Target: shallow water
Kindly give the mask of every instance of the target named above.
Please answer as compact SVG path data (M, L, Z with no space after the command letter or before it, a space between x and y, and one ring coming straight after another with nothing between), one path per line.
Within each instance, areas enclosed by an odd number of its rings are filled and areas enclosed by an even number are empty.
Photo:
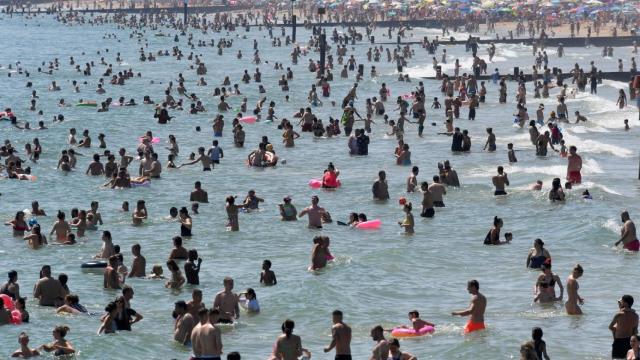
M194 235L184 246L197 249L204 260L200 277L206 303L209 307L225 276L233 276L238 291L253 286L263 309L259 316L242 315L237 326L223 329L224 352L239 350L246 359L267 358L284 318L296 320L296 332L317 359L331 358L321 351L330 341L331 311L339 307L354 330L352 348L355 359L366 358L372 345L368 330L377 324L387 327L407 322L406 311L415 309L438 326L434 336L402 341L402 349L423 358L517 358L519 343L529 338L531 327L542 326L552 358L597 359L609 357L611 336L606 327L617 308L615 300L624 293L637 295L634 284L623 277L638 264L638 257L612 249L620 228L619 211L628 208L633 219L639 215L636 149L638 134L636 109L616 110L616 92L627 84L605 81L597 96L582 94L567 102L571 114L578 108L590 121L585 125L564 125L566 145L575 144L584 158L583 185L568 192L566 204L550 204L545 194L525 190L539 178L547 191L554 176L564 178L567 164L560 157L537 158L525 131L512 127L515 83L508 83L510 104L497 105L498 87L488 82L488 102L478 109L475 123L460 118L453 125L469 129L473 142L471 154L450 154L450 138L435 134L443 130L443 112L429 109L427 123L436 122L438 127L427 127L424 139L417 138L415 126L408 125L406 139L413 151L413 164L420 167L419 180L431 180L438 162L449 159L457 170L463 187L448 190L445 207L429 220L419 218L420 195L404 193L409 168L396 166L392 154L396 142L384 135L387 130L381 118L376 118L368 157L349 157L345 138L315 139L305 133L291 150L281 147L275 123L246 124L247 141L244 149L233 148L229 112L222 144L226 159L210 173L202 173L198 165L163 173L163 179L146 188L118 191L101 189L104 179L82 175L89 160L80 157L76 171L67 175L53 170L70 128L90 129L94 142L101 131L112 151L125 146L131 154L140 135L150 129L164 141L155 147L164 162L168 152L162 148L169 134L175 134L182 151L178 163L199 146L209 146L217 101L210 95L227 73L238 84L244 68L253 74L252 39L258 38L264 63L260 67L269 100L277 101L276 116L287 117L304 105L312 76L306 69L307 58L301 58L297 67L290 64L288 47L272 48L265 33L252 29L220 58L212 47L194 49L194 54L203 54L208 68L208 88L194 86L198 77L186 61L162 56L155 62L138 62L138 43L113 25L65 27L46 17L30 20L2 17L0 107L11 106L20 119L36 126L38 116L28 111L30 91L23 76L7 77L7 65L19 60L30 72L49 130L25 132L1 123L1 139L11 139L18 149L37 135L45 149L39 164L32 166L37 182L0 180L3 219L9 220L36 199L51 216L37 219L48 233L57 209L88 208L91 200L98 200L105 224L99 230L110 230L125 255L125 264L130 265L130 246L140 242L148 264L164 263L180 225L164 220L170 206L186 206L194 181L201 181L211 200L194 219ZM126 358L187 358L190 350L171 342L173 301L190 299L191 286L175 293L164 288L160 281L126 280L137 292L131 305L146 318L130 333L96 337L98 317L60 316L28 299L32 324L0 328L0 357L17 348L17 333L27 330L34 346L49 341L52 327L63 322L73 329L67 337L86 359L111 358L117 353ZM82 272L78 266L100 249L100 232L91 232L76 246L30 250L6 228L0 242L1 272L17 269L23 294L29 295L41 264L52 264L54 273L67 272L71 289L91 311L99 312L117 293L101 289L102 273ZM327 225L322 233L330 236L337 261L316 275L307 271L312 238L320 232L306 229L305 222L283 223L278 220L276 205L289 194L300 211L316 193L335 219L344 221L349 212L363 212L384 222L381 230L368 232ZM577 261L585 267L580 293L585 299L584 317L566 317L561 306L531 306L536 272L524 269L528 249L537 236L543 239L553 258L554 270L564 281ZM210 111L206 114L171 111L175 119L163 127L154 122L152 106L115 108L102 115L89 108L57 108L59 97L72 104L81 98L99 100L107 96L159 100L169 80L176 82L178 71L185 75L188 93L195 92ZM477 278L489 302L486 317L487 331L469 336L460 335L465 319L450 317L450 311L467 307L466 280ZM98 65L92 77L83 77L67 64L71 54L79 65L103 56L118 71L130 68L144 75L120 87L106 85L107 95L99 96L93 92L104 67ZM364 99L376 95L381 82L388 83L392 97L412 91L418 79L409 84L396 82L395 63L375 63L381 76L372 80L366 63L365 80L359 84L357 106L364 115ZM250 188L266 199L260 212L240 215L241 232L225 231L224 198L231 194L243 197ZM285 164L271 169L246 168L243 160L262 135L268 135ZM600 58L600 49L567 49L563 60L551 56L551 65L568 69L575 61L586 67L590 58L605 70L614 70L616 60ZM499 45L495 65L505 74L514 66L531 67L531 48L519 45ZM311 190L306 182L319 176L330 160L340 169L343 187L336 191ZM507 247L486 247L481 244L495 214L504 218L504 232L513 232L515 241ZM404 195L415 203L416 235L405 237L395 224L403 215L395 200ZM143 227L131 227L129 216L118 211L123 200L132 203L145 198L151 216ZM387 171L392 200L385 205L371 201L370 187L381 168ZM504 165L512 183L508 197L493 198L491 180L497 165ZM407 72L413 76L432 76L431 57L418 47ZM276 83L282 72L272 70L276 60L295 70L288 104ZM280 284L263 288L258 284L261 262L270 258ZM147 30L148 52L176 46L171 37L155 37ZM336 68L331 99L339 103L354 80L341 81ZM498 151L492 154L481 152L487 126L492 126L498 138ZM36 73L36 67L57 57L63 66L52 76ZM256 83L239 85L252 107L259 99ZM327 105L313 109L323 120L342 115L339 109ZM460 46L447 48L451 65L457 56L467 65L469 54ZM425 81L426 97L442 97L437 81ZM507 165L506 143L514 142L519 163ZM78 95L71 92L72 80L87 81ZM544 101L548 113L555 108L555 91ZM45 91L53 79L63 88L58 94ZM367 45L355 45L356 57L364 61ZM50 125L50 118L59 113L65 114L65 123ZM414 30L415 38L439 33L435 30ZM632 56L629 48L616 49L616 58ZM588 187L595 200L582 200L579 193ZM196 38L219 40L222 34L197 34ZM629 118L633 130L623 132L623 118ZM539 100L528 99L532 118ZM114 57L118 51L128 65L117 65ZM102 38L104 33L117 33L120 40ZM241 96L229 99L233 108L239 107ZM310 33L299 29L299 39L307 39ZM177 44L188 54L185 37ZM234 55L240 48L245 56L239 62Z

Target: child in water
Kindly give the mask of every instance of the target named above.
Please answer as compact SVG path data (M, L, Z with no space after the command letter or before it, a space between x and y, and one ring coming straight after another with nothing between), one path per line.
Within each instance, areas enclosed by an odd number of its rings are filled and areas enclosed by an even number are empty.
M513 145L514 144L510 143L508 145L508 158L510 163L514 163L517 162L517 159L515 155L515 150L513 149Z
M404 325L399 326L402 328L406 328L407 329L412 328L417 332L419 332L423 327L428 326L435 327L435 324L429 322L421 319L420 318L419 312L417 310L413 310L408 313L408 316L412 324L412 326L411 327Z
M260 308L255 291L251 288L249 288L243 293L239 294L239 303L247 312L252 313L260 313Z
M175 289L180 289L185 282L185 278L183 277L182 273L176 263L172 258L166 262L168 268L171 272L171 276L170 280L165 283L165 288Z
M262 270L260 278L260 283L269 286L276 285L277 283L276 275L275 274L271 269L272 264L270 260L264 260L262 266Z
M412 205L409 201L409 203L404 204L403 210L405 213L405 218L403 221L399 221L398 224L405 229L405 234L413 234L414 232L414 219L412 213L411 214L412 209Z
M560 157L564 157L563 158L567 157L568 153L567 148L565 145L565 141L564 140L560 140L560 149L559 153Z
M151 274L146 278L151 279L165 279L165 277L163 275L163 269L161 265L157 264L152 267Z

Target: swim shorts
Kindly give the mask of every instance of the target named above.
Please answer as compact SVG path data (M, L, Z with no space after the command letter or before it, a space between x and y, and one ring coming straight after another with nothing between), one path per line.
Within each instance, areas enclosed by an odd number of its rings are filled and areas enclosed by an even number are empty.
M218 356L204 356L202 357L192 356L191 355L190 360L220 360L222 359Z
M485 326L483 322L472 322L470 319L465 326L464 329L464 333L466 334L477 331L486 329L485 328Z
M312 124L308 124L304 123L303 125L302 123L302 132L311 132L312 130Z
M631 347L630 346L630 337L626 337L628 338L615 338L613 343L612 346L612 358L615 359L626 359L627 357L626 356L628 351Z
M335 355L335 360L352 360L352 356L348 354L343 354L339 355Z
M506 191L502 190L495 190L494 194L495 196L502 195L507 195Z
M214 132L214 137L222 137L222 132Z
M441 201L434 201L433 203L434 207L445 207L445 204Z
M573 184L577 184L581 183L581 175L580 171L570 171L567 176L567 180Z
M640 251L640 241L638 241L637 239L627 244L625 244L623 248L630 251Z
M423 212L422 210L421 217L431 218L434 217L435 212L433 208L427 208L426 210L425 208Z
M229 319L227 319L220 318L217 323L220 324L233 324L233 320Z

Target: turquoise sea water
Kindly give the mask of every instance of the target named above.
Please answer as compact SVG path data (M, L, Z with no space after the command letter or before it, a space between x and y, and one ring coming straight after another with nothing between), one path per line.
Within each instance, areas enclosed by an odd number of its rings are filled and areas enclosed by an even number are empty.
M147 187L119 191L100 188L105 179L83 175L90 157L79 158L77 170L67 175L55 170L58 153L65 148L69 128L90 129L95 144L98 132L105 133L108 149L135 151L138 137L150 129L163 140L155 147L164 163L168 152L163 147L169 134L176 135L181 151L177 164L198 147L211 145L211 126L217 103L211 94L227 74L248 98L250 109L258 100L257 84L239 82L244 69L255 70L251 60L253 38L258 40L263 63L260 67L269 100L277 101L276 116L288 118L303 105L314 74L307 72L305 56L294 67L289 60L290 47L271 48L266 31L239 32L247 40L228 34L194 32L195 39L235 38L233 47L219 57L212 47L188 49L185 36L176 44L171 37L155 37L147 30L148 53L178 45L184 53L202 54L208 69L208 87L196 87L197 76L187 60L160 56L156 62L138 62L138 49L146 44L129 38L130 30L118 30L115 25L66 27L45 16L30 20L1 17L0 57L0 107L11 107L20 120L36 125L39 117L28 110L30 93L23 75L7 76L7 65L18 61L29 70L49 131L24 131L0 123L0 139L10 139L24 156L23 145L38 136L45 150L38 164L31 164L37 182L0 180L1 214L7 221L36 199L50 216L37 219L48 234L57 209L88 208L90 201L97 200L105 223L99 230L110 230L130 266L130 246L140 242L148 265L165 262L171 248L171 237L180 233L178 224L164 220L170 206L186 206L194 181L201 181L212 203L200 207L201 214L194 217L193 237L185 242L186 248L196 248L204 261L200 277L206 305L210 307L225 275L234 277L237 291L255 288L263 311L254 317L243 313L237 325L223 330L224 352L239 351L248 359L267 359L284 318L296 321L296 332L316 359L332 358L321 351L330 342L331 310L341 309L353 330L352 351L356 360L366 358L373 344L368 330L378 324L388 327L407 322L406 311L416 309L437 327L434 336L402 341L402 349L423 358L505 359L517 357L520 342L529 339L532 326L543 327L550 355L559 359L597 359L609 357L611 336L606 327L617 308L616 301L623 293L638 295L633 279L639 258L611 248L619 233L619 212L626 208L636 220L640 215L637 153L639 126L635 109L616 110L617 90L627 84L605 81L597 96L582 94L567 101L570 113L578 109L590 120L585 124L563 126L566 143L576 145L584 160L582 185L568 192L566 204L549 204L546 193L554 176L564 178L567 161L558 157L536 158L526 131L512 127L515 83L509 83L509 104L497 105L498 87L488 83L488 101L478 110L475 122L466 121L466 109L453 125L469 129L473 142L471 154L451 154L449 137L435 135L443 130L443 111L428 110L427 122L436 122L421 140L414 125L408 125L405 140L411 145L413 164L420 167L419 182L437 173L437 162L449 159L461 178L462 188L448 190L444 207L431 220L419 218L420 194L404 194L409 168L394 165L395 140L384 135L388 128L376 117L368 157L349 157L346 138L314 139L306 132L291 150L283 147L275 123L246 124L246 148L233 148L229 112L222 142L226 159L210 173L202 173L199 165L162 173L163 178ZM67 337L85 359L127 358L146 359L187 358L190 350L172 342L174 301L191 299L191 286L172 293L159 281L128 279L136 294L131 305L146 318L130 332L97 337L98 317L56 315L51 308L39 308L29 294L42 264L52 264L54 275L63 272L69 275L69 287L92 312L100 312L117 292L102 289L102 273L80 271L80 265L100 249L100 232L91 232L75 246L31 250L6 227L0 241L0 272L17 269L23 295L29 296L30 325L0 327L0 356L8 356L17 347L17 333L27 331L34 346L50 341L50 330L58 323L72 327ZM306 221L280 223L276 205L288 194L300 211L315 193L335 220L345 220L349 212L363 212L384 222L379 231L359 231L329 224L321 233L330 236L336 262L316 275L307 271L313 236L320 232L305 228ZM542 238L553 258L555 272L565 281L573 264L580 262L585 269L579 294L585 298L584 317L567 317L562 306L532 306L533 288L538 273L524 268L527 252L536 237ZM178 73L184 74L188 93L195 92L210 112L196 115L171 110L175 119L165 126L155 124L152 105L112 109L98 114L93 108L57 107L60 97L68 103L124 96L141 103L143 94L159 101L169 81L176 83ZM394 63L376 63L380 77L371 80L365 54L369 45L357 45L349 52L365 63L365 79L359 84L356 105L363 115L365 98L375 96L382 82L387 83L393 97L411 91L418 83L397 83ZM486 317L487 331L469 336L460 334L466 319L450 317L449 312L467 307L466 280L477 278L489 302ZM130 68L143 74L120 87L107 85L105 96L94 92L104 67L98 64L92 77L84 77L67 64L70 55L80 64L104 57L119 72ZM241 232L226 232L224 200L229 194L243 197L250 188L266 200L260 212L240 215ZM599 49L566 49L567 56L559 60L550 49L551 66L571 67L576 61L586 68L592 58L603 70L615 70L617 58L630 59L630 48L617 48L614 59L601 59ZM265 134L287 164L268 169L247 168L243 160ZM513 66L531 67L531 48L518 45L499 45L494 66L507 74ZM306 181L320 176L330 160L341 172L343 187L336 191L311 190ZM513 232L515 241L510 246L486 247L481 244L495 214L505 219L503 232ZM403 215L396 199L406 195L415 205L416 235L404 237L396 223ZM130 215L118 212L122 201L134 202L145 198L151 216L142 228L130 226ZM372 202L369 188L382 168L387 172L392 200L385 204ZM504 165L512 183L507 197L494 199L491 178L497 165ZM413 77L433 75L430 56L418 46L407 71ZM276 84L283 72L272 70L276 60L294 69L289 104ZM262 260L271 259L280 284L262 288L258 282ZM355 77L343 82L337 69L330 99L340 103ZM481 152L487 126L492 126L499 140L497 153ZM450 69L456 56L469 72L469 54L460 46L448 48ZM58 57L62 67L52 75L38 74L36 68ZM313 109L323 120L341 115L339 108L327 105ZM437 81L424 81L427 98L442 97ZM514 142L519 162L512 166L507 164L506 143ZM544 192L534 193L526 188L538 179L544 180ZM529 85L529 112L533 118L537 105ZM71 80L85 81L79 94L72 93ZM414 30L414 37L433 36L439 31ZM545 103L548 112L555 107L555 89ZM59 93L46 91L53 79L63 88ZM63 124L51 124L51 117L61 112L65 117ZM581 200L580 193L588 187L595 200ZM633 130L623 132L623 118L629 118ZM393 103L386 103L392 118L398 116ZM231 107L238 108L242 97L231 97ZM298 29L299 40L309 39L310 33ZM117 39L103 39L105 33L117 33ZM234 56L239 48L245 56L240 61ZM114 61L119 51L125 63ZM97 148L80 151L90 156Z

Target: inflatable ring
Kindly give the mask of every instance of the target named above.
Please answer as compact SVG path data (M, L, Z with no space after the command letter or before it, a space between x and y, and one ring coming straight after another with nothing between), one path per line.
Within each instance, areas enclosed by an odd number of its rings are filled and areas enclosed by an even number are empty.
M105 261L88 261L90 262L86 262L81 265L81 268L87 269L96 268L106 268L107 266L107 262Z
M381 225L381 220L379 219L373 219L375 220L364 221L366 222L361 222L355 225L356 228L361 229L379 229Z
M426 325L418 331L412 328L407 328L397 327L392 330L391 335L398 338L407 337L417 337L422 336L433 333L436 329L432 326Z
M9 296L5 294L0 294L0 300L1 298L4 305L4 308L10 311L13 311L15 308L15 306L12 298Z

